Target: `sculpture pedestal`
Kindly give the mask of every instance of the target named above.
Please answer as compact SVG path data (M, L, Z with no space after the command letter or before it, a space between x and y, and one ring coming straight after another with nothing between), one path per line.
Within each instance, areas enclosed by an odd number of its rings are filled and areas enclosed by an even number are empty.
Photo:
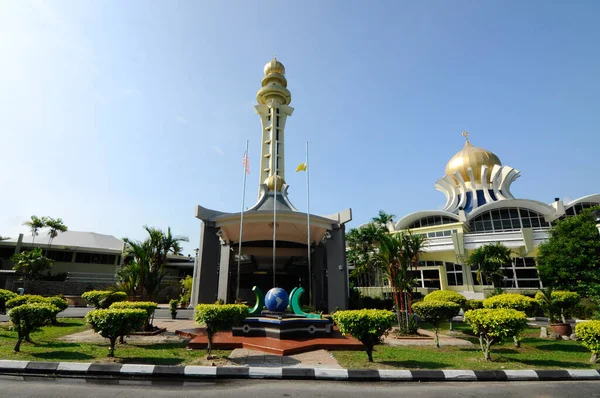
M283 340L301 340L305 339L329 337L333 331L333 322L331 318L313 319L295 317L289 314L274 314L272 313L267 316L255 317L248 317L244 322L243 326L232 328L232 336L257 337L266 337Z

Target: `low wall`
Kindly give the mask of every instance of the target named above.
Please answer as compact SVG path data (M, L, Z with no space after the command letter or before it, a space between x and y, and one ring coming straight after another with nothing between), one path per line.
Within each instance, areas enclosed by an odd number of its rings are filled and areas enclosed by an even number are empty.
M16 280L9 283L8 289L16 292L18 288L23 287L25 294L38 294L44 296L52 296L61 294L68 299L70 305L81 305L82 303L79 298L84 292L92 290L108 290L115 283L105 282L92 282L70 281L59 282L57 281L43 281L27 282ZM179 299L181 288L179 283L172 283L163 289L155 300L159 303L167 303L171 299Z

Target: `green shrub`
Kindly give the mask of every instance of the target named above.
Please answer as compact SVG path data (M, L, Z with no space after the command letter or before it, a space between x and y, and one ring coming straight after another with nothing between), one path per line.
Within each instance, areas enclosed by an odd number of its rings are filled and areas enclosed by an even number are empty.
M428 301L447 301L452 302L457 304L464 309L467 301L466 297L465 297L459 293L453 291L445 290L439 290L431 292L424 297L423 301L427 302Z
M11 308L8 313L14 328L18 334L18 340L14 348L14 352L19 352L21 344L23 340L30 341L30 333L36 329L50 322L60 310L56 307L48 303L36 302L38 303L25 304Z
M462 295L456 292L447 290L440 290L429 293L425 296L424 301L443 301L452 302L458 304L461 308L465 309L467 299ZM453 330L452 316L448 320L450 324L450 330Z
M578 337L582 339L582 344L592 352L592 356L590 362L594 363L598 361L598 356L600 353L600 321L589 321L576 324L576 333Z
M232 327L242 325L248 313L248 306L240 304L199 304L195 310L195 320L200 324L205 324L208 341L207 351L210 358L212 350L212 346L214 334L221 331L229 331Z
M20 295L22 296L17 296L11 299L6 302L6 308L11 309L25 304L40 303L45 303L49 302L42 296L38 295Z
M532 298L519 294L513 294L506 293L494 296L483 300L483 308L493 309L497 309L501 308L506 309L512 309L526 313L528 315L532 315L536 309L536 301Z
M527 319L525 313L512 309L494 309L484 308L486 309L470 310L464 313L464 320L471 326L473 331L479 338L481 347L485 360L491 361L490 351L491 345L499 343L507 339L518 335L527 325Z
M483 301L484 303L484 300L470 299L471 300L467 300L464 310L466 311L469 310L480 309L484 308Z
M67 300L58 296L50 296L52 297L47 297L46 300L50 302L50 303L58 308L62 311L66 310L69 306Z
M173 299L169 301L169 305L170 311L172 314L176 314L177 313L177 309L179 305L179 300Z
M390 310L363 309L359 310L337 311L331 316L343 335L347 334L351 335L360 341L365 346L369 361L373 362L372 354L374 345L380 342L381 338L388 333L396 321L396 315Z
M441 322L450 319L459 314L461 308L459 304L449 301L443 301L427 300L429 301L424 301L413 304L413 311L423 320L432 324L434 329L434 342L437 348L440 348L438 332Z
M83 293L81 297L86 300L87 304L94 307L97 309L105 309L110 307L113 303L118 302L124 301L127 299L127 295L125 292L113 291L109 291L94 290Z
M560 321L567 323L566 317L570 316L579 302L580 298L579 294L573 292L563 291L554 291L550 288L540 291L536 294L535 299L540 307L544 312L544 313L549 319L550 323L556 323Z
M0 314L4 314L6 311L6 302L18 296L17 295L17 294L8 290L0 289Z
M193 279L192 276L188 275L185 278L180 280L180 284L182 289L182 293L180 297L179 301L182 307L183 307L187 306L190 302L191 298L191 292L193 283Z
M122 301L111 304L110 309L140 309L145 311L147 315L146 321L142 328L148 330L152 329L152 322L154 313L158 306L157 302L138 302Z
M23 295L21 296L17 296L10 300L6 304L6 308L10 309L19 306L26 304L33 304L37 303L42 304L48 304L53 305L56 309L54 313L52 318L50 319L51 323L56 324L56 317L58 313L63 311L68 308L68 302L58 296L48 297L44 297L40 295Z
M86 321L90 324L93 329L103 337L108 338L110 342L108 357L114 357L115 346L117 338L131 333L137 330L140 330L147 318L147 311L139 309L100 309L91 311L86 316Z

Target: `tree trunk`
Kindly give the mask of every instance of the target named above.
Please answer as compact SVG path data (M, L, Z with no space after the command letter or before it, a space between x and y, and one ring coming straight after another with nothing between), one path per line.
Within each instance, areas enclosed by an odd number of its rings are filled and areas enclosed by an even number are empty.
M369 362L373 363L373 347L371 346L372 347L367 346L366 349L366 350L368 357Z
M435 341L436 348L440 348L438 332L438 328L436 327L434 327L434 343Z
M486 343L485 348L484 357L486 361L491 361L490 350L491 345L493 341L491 340L487 340Z
M207 359L210 359L212 351L212 346L213 334L211 333L207 333L208 340L207 349Z
M22 342L22 338L20 337L19 337L15 346L14 349L15 352L20 352L20 347Z
M518 337L517 336L513 336L514 344L514 345L516 348L520 348L520 341Z
M453 328L453 322L451 317L449 320L449 330L451 331L455 330Z
M590 360L591 363L595 363L598 362L598 353L593 353Z
M119 338L119 344L125 344L124 335L121 335Z
M111 337L110 339L109 337L110 343L110 345L109 352L107 356L110 357L114 357L114 354L117 337Z

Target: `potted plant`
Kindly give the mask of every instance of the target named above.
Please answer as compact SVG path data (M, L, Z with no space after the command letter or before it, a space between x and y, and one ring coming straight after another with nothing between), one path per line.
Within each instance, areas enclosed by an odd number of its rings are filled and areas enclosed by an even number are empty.
M552 331L557 334L563 336L572 334L572 329L566 318L570 311L576 306L579 301L579 295L576 293L564 291L554 291L550 286L544 290L540 290L535 297L541 309L548 318Z
M173 299L169 301L169 306L172 318L172 319L176 319L177 309L179 304L179 300Z

